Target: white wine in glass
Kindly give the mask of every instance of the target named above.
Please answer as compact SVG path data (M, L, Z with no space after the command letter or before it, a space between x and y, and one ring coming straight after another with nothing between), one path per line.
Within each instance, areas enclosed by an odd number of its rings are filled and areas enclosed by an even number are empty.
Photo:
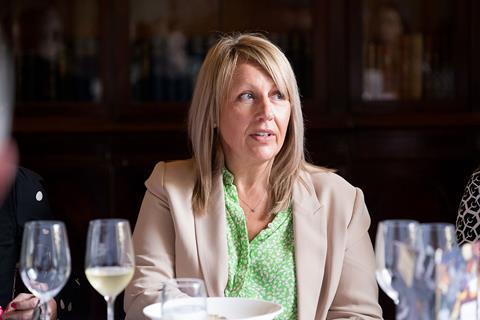
M134 270L130 267L94 267L86 269L86 275L90 283L101 295L106 296L116 296L123 291L130 281L133 275Z
M134 257L130 226L128 220L118 219L100 219L91 221L90 222L88 233L85 263L85 270L86 276L92 287L104 297L107 302L107 314L108 320L114 320L114 303L116 298L125 288L133 277L134 269Z
M64 223L59 221L40 221L35 221L27 222L24 227L20 264L20 271L22 280L28 289L40 300L41 314L41 320L48 320L48 301L57 295L60 290L64 287L70 275L71 267L70 253L66 231Z

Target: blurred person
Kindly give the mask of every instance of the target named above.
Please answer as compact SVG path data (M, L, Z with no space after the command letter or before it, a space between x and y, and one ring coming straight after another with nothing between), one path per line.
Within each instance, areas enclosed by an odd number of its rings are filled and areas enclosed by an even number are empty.
M283 313L276 319L382 319L382 311L378 303L378 290L375 278L375 258L368 231L370 220L362 192L331 171L306 162L304 154L304 130L300 99L295 76L285 55L268 40L258 35L242 34L222 37L209 51L198 76L189 113L189 137L193 152L193 159L158 163L146 183L147 188L133 234L136 268L133 279L126 288L124 304L127 319L146 319L142 312L145 306L159 301L162 282L172 278L192 277L204 279L208 296L246 297L273 301L283 305Z
M31 319L39 300L34 295L25 293L18 293L18 291L28 292L26 288L22 286L18 272L17 264L19 260L23 234L23 226L27 221L36 220L47 220L53 218L49 203L44 181L38 174L28 169L22 167L18 167L15 177L14 183L0 208L0 225L4 228L0 234L0 250L2 257L0 263L0 306L5 307L3 319ZM50 319L56 319L56 302L52 299L49 303Z
M24 224L27 220L36 219L50 218L50 211L42 184L42 180L36 173L24 168L17 168L18 155L16 146L13 142L8 140L10 124L10 114L13 107L13 90L9 82L13 79L13 75L8 76L11 65L7 48L11 46L4 31L3 22L0 26L0 90L0 114L1 118L0 147L0 224L3 228L0 234L0 250L1 254L0 265L0 313L3 319L27 319L32 317L38 299L30 294L20 294L10 301L15 294L15 285L17 277L17 263L19 259ZM53 319L56 319L56 305L54 300L49 303ZM13 186L10 184L15 176ZM2 306L6 308L4 312Z
M8 191L11 183L15 175L15 171L17 162L17 147L11 142L0 148L0 205L2 204L4 197Z
M13 104L14 89L13 82L13 70L10 50L11 44L10 38L5 31L4 23L4 19L0 19L0 206L5 195L8 191L13 178L14 178L17 161L17 148L13 141L10 141L10 132Z

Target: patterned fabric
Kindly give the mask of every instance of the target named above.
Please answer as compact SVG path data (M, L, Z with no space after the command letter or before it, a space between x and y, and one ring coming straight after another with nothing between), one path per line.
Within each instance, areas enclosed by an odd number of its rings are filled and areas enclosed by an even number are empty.
M237 189L233 183L234 177L226 168L223 172L223 179L225 190L225 199L227 215L228 278L228 280L224 293L226 297L240 297L262 299L282 304L284 312L275 319L285 320L297 318L297 301L293 228L292 207L277 213L273 221L250 242L244 213L239 203Z
M456 224L458 242L461 244L465 242L473 242L480 239L480 168L479 166L471 176L465 188L463 196L459 207Z

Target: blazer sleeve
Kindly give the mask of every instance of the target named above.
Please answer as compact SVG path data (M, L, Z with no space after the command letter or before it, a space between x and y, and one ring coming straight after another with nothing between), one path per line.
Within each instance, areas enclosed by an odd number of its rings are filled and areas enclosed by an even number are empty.
M147 188L140 210L133 235L133 243L135 254L135 272L132 280L125 290L124 305L127 320L147 319L143 314L143 308L148 305L160 301L160 290L162 281L174 277L174 255L175 238L173 220L171 215L167 193L164 188L165 163L158 163L152 174L145 184Z
M352 216L347 228L344 258L339 284L333 301L327 315L327 319L382 319L382 310L378 303L378 288L375 277L375 257L371 241L368 233L368 229L370 225L370 218L364 200L363 193L357 187Z

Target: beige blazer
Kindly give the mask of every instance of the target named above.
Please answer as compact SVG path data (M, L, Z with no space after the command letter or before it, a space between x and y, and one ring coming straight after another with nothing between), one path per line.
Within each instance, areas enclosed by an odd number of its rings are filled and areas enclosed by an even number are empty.
M377 301L378 291L374 273L374 255L368 232L370 220L362 192L334 173L311 166L300 174L301 179L295 183L293 193L293 211L297 286L298 320L346 319L382 319L382 311ZM175 277L192 277L204 279L208 296L223 296L228 276L228 260L226 234L226 217L223 185L221 176L215 181L210 203L205 215L200 216L192 214L191 199L194 183L193 160L158 163L146 183L147 190L140 211L133 236L136 259L136 269L133 279L125 291L124 306L127 320L146 319L142 312L143 307L160 300L158 288L163 280Z

